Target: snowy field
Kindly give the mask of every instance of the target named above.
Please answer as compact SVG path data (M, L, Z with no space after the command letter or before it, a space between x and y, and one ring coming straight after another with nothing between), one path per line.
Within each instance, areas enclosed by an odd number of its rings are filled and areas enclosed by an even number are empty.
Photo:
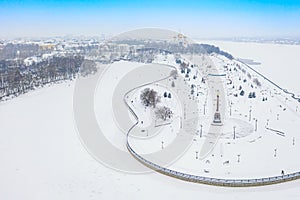
M52 86L39 89L11 100L0 103L0 119L1 123L0 140L0 197L5 200L72 199L191 199L199 198L208 199L246 199L299 199L300 180L275 185L252 188L222 188L186 182L153 172L140 174L123 173L104 166L93 158L83 146L76 130L73 113L73 95L75 82L65 82ZM283 168L289 172L298 170L299 162L296 158L299 151L299 139L296 130L298 126L299 115L294 103L287 100L283 94L273 90L270 85L266 85L266 93L256 90L257 98L250 101L246 97L237 99L232 97L237 90L238 85L233 89L229 90L230 83L227 89L231 92L232 101L223 100L222 105L233 103L233 107L224 111L227 122L223 129L228 129L227 134L223 135L214 151L210 152L209 159L200 160L195 158L195 154L203 143L208 131L203 123L203 134L200 138L199 132L195 132L195 138L191 147L179 161L173 165L174 169L186 172L216 177L235 178L244 178L277 175ZM299 90L294 79L286 78L295 76L295 65L299 66L299 61L295 59L295 51L299 53L299 47L295 46L260 44L237 44L224 42L219 44L220 48L231 53L236 57L250 59L263 64L253 66L268 77L289 89L295 91ZM109 123L113 124L114 120L109 99L114 95L113 91L127 72L122 71L111 80L105 76L99 83L95 97L95 109L99 123L104 127L106 134L110 131L111 127ZM282 57L290 63L290 70L279 70L281 65L273 63L281 56L267 57L274 46L274 52L279 53L282 48ZM124 134L120 139L115 131L121 128L116 125L113 129L114 135L106 135L112 144L126 152L122 142L124 142ZM132 104L136 106L142 118L148 121L145 126L152 123L149 117L149 112L142 110L134 100ZM264 130L265 127L276 129L283 128L286 134L284 139L280 135ZM224 62L218 57L210 57L218 69L223 68ZM241 81L231 65L232 70L228 76L234 83ZM164 100L165 105L179 107L179 97L171 101ZM200 94L198 103L202 103L204 97L207 90L199 87ZM237 127L238 140L233 140L232 129L233 125ZM209 104L206 113L214 112L215 104ZM166 90L163 85L155 85L156 89L161 93ZM200 118L208 124L211 119L201 114ZM256 133L254 130L255 119L260 117ZM100 98L103 90L111 92L104 98ZM267 106L261 102L261 97L268 97ZM175 111L175 115L180 115L184 106L180 105L180 109ZM251 87L244 82L242 86L248 91ZM199 105L198 112L203 113L203 107ZM251 105L252 115L249 121L249 109ZM139 65L131 65L130 72ZM100 104L107 104L105 109L101 109ZM133 93L131 97L135 99L138 93ZM134 118L129 118L130 122L134 124ZM296 145L291 145L296 137ZM203 169L209 169L208 175ZM275 66L270 71L269 65ZM276 156L272 155L277 148ZM283 112L284 107L288 110Z
M174 167L179 171L183 171L186 173L193 171L193 174L217 178L235 178L239 179L248 178L258 178L275 176L279 176L282 169L286 173L293 173L298 171L299 161L291 158L296 158L300 150L298 144L299 138L297 130L300 120L298 108L298 102L269 84L254 73L248 74L242 72L245 66L238 62L232 62L219 56L211 56L211 60L215 63L217 69L222 70L224 63L228 63L227 78L232 81L223 84L227 86L227 99L222 102L223 106L226 105L226 113L223 114L223 119L222 134L212 152L201 160L201 152L204 147L205 142L212 130L210 124L204 121L202 130L203 134L195 137L194 143L187 153L181 159ZM253 78L257 78L262 82L262 87L257 87L252 82ZM249 91L256 93L256 98L250 98L248 96ZM239 94L243 90L247 94L243 96ZM268 101L262 101L263 98L268 98ZM237 66L241 67L240 71Z
M208 104L209 109L208 114L201 115L202 109L196 109L202 117L197 121L202 124L190 133L195 135L194 142L185 154L178 161L167 168L190 174L216 178L239 179L252 179L279 176L283 173L290 174L298 171L299 161L290 158L295 158L300 150L298 143L299 137L296 131L300 120L298 109L298 102L279 90L252 71L248 70L246 66L237 61L231 61L221 56L210 56L211 62L214 63L215 69L207 68L209 90L207 95L212 99L213 104ZM222 127L211 126L212 118L215 111L215 102L216 90L220 93L225 90L226 95L220 95L222 123ZM148 145L145 141L138 145L131 145L135 151L142 146L143 148L155 146L155 140L152 145ZM193 61L201 68L206 68L201 63L197 56L193 56ZM197 101L205 98L205 95L191 95ZM226 78L220 79L215 78L217 74L226 74ZM252 82L256 79L260 81L261 86L257 86ZM201 81L195 79L194 83L201 88ZM254 92L256 97L250 98L247 96ZM198 68L191 68L191 74ZM159 145L160 140L156 140L156 145ZM186 83L191 84L189 78ZM226 89L221 87L226 84ZM212 77L212 73L218 73ZM159 164L153 160L149 161ZM195 93L200 92L196 89ZM187 74L180 74L184 76ZM265 98L269 100L264 101Z

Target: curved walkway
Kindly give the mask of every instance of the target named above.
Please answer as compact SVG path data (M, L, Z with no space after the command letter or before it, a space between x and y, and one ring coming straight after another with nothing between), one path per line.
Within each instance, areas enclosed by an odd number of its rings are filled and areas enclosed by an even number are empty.
M182 125L180 129L172 143L168 145L161 150L157 152L149 154L144 154L143 156L150 160L154 161L159 164L163 166L169 165L181 157L185 152L191 144L194 137L194 134L196 131L198 121L197 114L195 114L191 111L197 109L197 103L194 101L188 98L188 90L189 86L186 84L184 84L184 79L181 77L179 75L175 81L177 86L176 92L171 87L171 83L168 79L172 77L170 74L171 70L177 69L175 67L168 65L147 65L138 69L139 71L147 74L147 70L158 70L154 68L156 67L165 68L169 70L169 72L165 78L154 81L148 82L148 83L144 81L142 85L136 86L125 93L123 97L124 104L125 108L131 112L136 120L136 122L128 129L127 135L127 142L129 138L134 139L136 134L132 135L134 136L128 134L134 132L139 131L138 125L139 121L138 115L134 111L127 102L127 98L128 94L137 89L154 83L160 82L160 84L168 85L170 90L173 94L177 93L181 103L189 105L188 107L184 106L181 106L181 113L193 113L182 119ZM152 81L154 78L152 75Z
M128 150L133 157L144 165L162 174L182 180L192 182L205 184L217 186L236 187L244 187L261 186L280 183L295 180L300 178L300 172L297 172L289 174L279 176L267 177L255 179L225 179L213 178L184 173L170 169L161 165L152 162L140 155L136 152L134 150L131 146L129 140L130 132L139 122L138 116L134 112L127 103L124 96L123 100L124 100L125 104L130 111L135 117L137 121L129 130L127 134L126 145Z
M255 179L220 179L194 175L180 172L163 167L149 161L144 158L135 152L132 148L127 139L127 148L131 154L135 158L143 164L148 167L160 173L182 180L192 182L205 184L217 186L236 187L242 187L261 186L275 184L289 181L299 179L300 177L300 172L279 176L270 177Z
M126 76L121 79L116 88L113 95L112 102L112 107L114 115L115 122L125 135L129 129L133 126L133 122L128 116L127 102L125 104L123 103L125 99L129 100L130 96L130 93L134 91L139 88L159 82L163 82L171 77L170 72L175 69L171 66L165 65L151 64L147 64L149 65L141 66L130 72ZM144 138L139 136L143 128L136 127L134 134L131 134L131 136L139 139L143 139ZM155 124L153 121L148 129L150 130L154 130ZM134 113L130 110L136 120L137 118ZM140 85L137 88L136 85ZM154 131L157 132L157 130Z
M158 172L171 177L186 181L205 184L217 186L234 187L244 187L261 186L281 183L298 179L300 179L300 172L297 172L289 174L279 176L267 177L255 179L225 179L213 178L202 176L195 175L184 173L167 168L154 163L146 159L134 151L129 142L129 138L130 132L138 122L138 120L135 125L128 131L126 145L128 150L134 158L146 166ZM126 104L131 112L137 117L137 116L130 107Z

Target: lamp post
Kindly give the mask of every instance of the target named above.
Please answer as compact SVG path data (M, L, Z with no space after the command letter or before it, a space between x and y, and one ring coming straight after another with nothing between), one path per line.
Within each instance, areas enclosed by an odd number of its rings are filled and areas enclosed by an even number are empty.
M202 138L202 129L203 125L201 123L200 128L201 126L200 133L200 138Z
M235 141L236 137L236 133L235 129L236 131L236 126L233 126L233 134L234 134L233 138Z
M196 159L198 159L198 151L194 152L196 153Z
M182 116L180 116L180 127L182 130Z
M258 120L256 118L255 120L255 131L257 131L257 124Z
M274 157L278 156L277 155L277 149L275 147L274 152Z
M164 145L163 147L164 142L162 140L161 144L161 148L164 149Z

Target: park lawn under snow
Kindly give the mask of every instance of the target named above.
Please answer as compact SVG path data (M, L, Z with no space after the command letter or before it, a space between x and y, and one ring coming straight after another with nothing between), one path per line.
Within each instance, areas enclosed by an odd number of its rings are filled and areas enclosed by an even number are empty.
M6 200L69 199L171 199L193 199L197 198L212 199L270 199L298 199L300 180L281 184L256 188L222 188L185 182L156 173L151 173L135 175L118 172L104 166L92 158L82 145L77 134L73 118L73 96L74 82L66 82L48 87L42 88L11 100L0 103L0 119L1 123L0 138L0 197ZM269 133L264 133L267 144L280 142L283 149L291 144L291 140L283 142L279 136ZM275 147L265 148L263 140L259 140L254 148L258 154L262 151L272 154ZM298 151L292 152L293 156L287 155L280 160L273 163L280 170L280 163L295 160ZM186 163L193 162L190 166L197 166L199 160L195 159L195 148L190 148L190 157L186 157ZM180 169L194 172L198 169L187 168L187 165L181 165ZM271 75L276 76L276 70L265 70ZM194 147L201 145L201 141L196 139ZM273 118L269 123L275 125L277 119ZM242 151L234 146L230 151ZM260 165L264 159L263 156L259 162L253 164ZM236 154L232 154L232 160L237 160ZM244 165L243 171L250 166ZM234 169L236 163L230 166ZM219 160L221 167L223 160ZM248 172L252 174L251 167ZM222 152L218 148L216 152ZM243 162L244 156L240 157ZM262 150L258 152L257 147ZM284 151L289 151L289 147ZM278 151L278 156L282 152Z
M290 91L300 95L300 84L299 80L300 64L299 53L300 55L300 45L273 44L267 43L240 42L223 41L212 40L201 40L200 43L206 43L218 46L221 49L233 55L235 58L248 59L261 64L257 65L254 65L249 62L250 65L267 77L282 87L287 89Z

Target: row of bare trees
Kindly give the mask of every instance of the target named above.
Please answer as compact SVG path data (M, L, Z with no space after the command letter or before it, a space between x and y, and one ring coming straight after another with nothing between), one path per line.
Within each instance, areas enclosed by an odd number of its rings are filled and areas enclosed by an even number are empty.
M12 66L10 62L4 61L0 61L0 101L3 97L12 96L17 96L21 94L25 93L38 87L44 86L46 84L55 82L63 80L70 80L75 78L84 60L82 56L76 56L56 57L38 63L34 63L29 66Z

